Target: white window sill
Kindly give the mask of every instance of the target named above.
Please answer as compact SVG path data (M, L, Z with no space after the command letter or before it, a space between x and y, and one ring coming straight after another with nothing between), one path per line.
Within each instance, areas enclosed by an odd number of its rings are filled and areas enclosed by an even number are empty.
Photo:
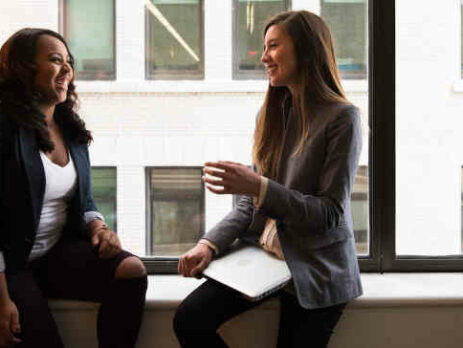
M349 308L353 309L360 308L382 308L403 306L410 307L463 306L463 274L459 273L390 273L384 274L366 273L361 275L364 291L364 295L350 303ZM176 275L150 275L146 301L146 310L174 310L184 298L204 281L191 278L186 278ZM53 300L51 306L55 309L69 309L92 310L99 305L87 302L59 300ZM263 307L270 308L277 308L278 301L270 301Z

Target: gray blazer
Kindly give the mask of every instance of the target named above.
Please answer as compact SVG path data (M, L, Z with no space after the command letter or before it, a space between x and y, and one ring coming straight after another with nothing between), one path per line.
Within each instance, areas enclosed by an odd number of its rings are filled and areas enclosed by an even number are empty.
M267 192L260 208L255 208L251 197L244 196L230 213L207 233L204 237L214 243L222 253L236 238L253 243L257 243L267 218L276 219L276 225L283 253L293 278L293 282L299 303L304 308L321 308L346 302L362 294L362 290L353 232L350 199L351 191L354 181L361 149L361 127L358 109L350 104L332 104L318 107L312 110L316 116L311 124L310 134L303 150L299 155L292 155L297 144L297 123L292 113L289 114L283 139L284 143L276 180L269 180Z

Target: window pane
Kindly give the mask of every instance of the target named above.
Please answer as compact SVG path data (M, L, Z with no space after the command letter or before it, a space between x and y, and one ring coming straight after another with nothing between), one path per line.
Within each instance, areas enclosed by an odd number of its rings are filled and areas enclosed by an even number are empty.
M150 215L151 222L149 238L150 242L148 256L179 256L193 246L204 232L204 192L202 180L202 168L154 168L149 170L150 186Z
M202 1L198 0L153 0L146 4L147 22L147 42L146 46L147 62L147 78L159 77L163 78L203 78L203 64L202 33L203 18Z
M359 255L367 255L369 251L369 199L368 167L364 165L360 165L358 170L351 198L351 205L353 222L355 239L356 239L357 253Z
M106 80L115 78L115 33L114 16L115 12L114 5L114 0L63 0L63 23L64 35L69 45L69 48L75 59L75 71L77 79Z
M268 18L288 8L287 1L283 0L235 0L235 43L235 47L237 47L238 56L235 60L235 77L244 76L248 76L251 72L253 77L265 78L264 69L260 60L263 44L263 28Z
M367 9L366 0L322 0L321 7L321 15L327 22L330 27L335 40L335 46L338 65L343 79L366 79L367 51Z
M396 239L397 255L441 256L461 254L461 167L463 163L462 139L463 122L460 114L463 109L463 96L452 91L459 52L451 42L443 37L456 37L460 31L460 23L453 21L456 3L451 1L435 3L422 2L406 1L396 1L396 101L396 212L397 216Z
M92 188L94 199L99 211L105 217L106 223L112 230L117 231L117 173L116 168L101 168L93 167L91 171Z

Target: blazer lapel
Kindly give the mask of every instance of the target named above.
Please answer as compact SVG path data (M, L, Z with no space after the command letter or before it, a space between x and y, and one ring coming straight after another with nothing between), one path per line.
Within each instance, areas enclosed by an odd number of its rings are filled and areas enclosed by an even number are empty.
M40 217L45 189L45 177L43 165L40 157L39 150L35 135L32 130L19 127L19 143L20 155L26 174L30 195L34 221L34 228L37 228Z
M87 172L87 164L84 147L71 141L68 141L67 144L76 169L78 180L78 185L77 192L79 199L79 206L82 210L85 203L83 197L84 193L86 189L85 185L86 183L84 174Z

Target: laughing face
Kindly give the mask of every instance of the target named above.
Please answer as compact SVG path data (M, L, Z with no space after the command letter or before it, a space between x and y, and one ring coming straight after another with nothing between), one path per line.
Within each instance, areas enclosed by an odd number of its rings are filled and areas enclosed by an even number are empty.
M57 38L47 35L43 35L39 37L37 44L36 60L37 72L35 78L35 87L42 97L41 104L52 106L66 101L68 86L73 78L73 71L70 60L71 58L65 45Z
M266 32L264 40L264 49L262 55L261 60L265 67L269 79L270 85L276 87L281 86L285 86L292 90L297 83L297 62L293 39L278 25L272 25Z

